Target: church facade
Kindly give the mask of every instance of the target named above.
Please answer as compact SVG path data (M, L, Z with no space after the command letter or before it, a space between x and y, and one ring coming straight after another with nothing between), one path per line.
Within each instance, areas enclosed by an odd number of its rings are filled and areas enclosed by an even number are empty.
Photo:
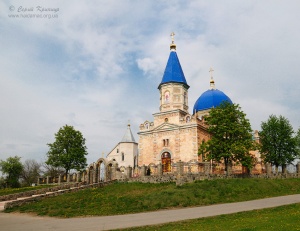
M201 143L210 139L210 135L204 122L203 116L208 114L210 109L219 105L224 100L232 103L230 99L221 91L215 89L214 81L211 76L210 89L202 94L195 103L193 110L193 114L189 114L188 99L188 92L189 88L176 52L176 46L173 36L170 48L170 54L162 80L158 87L160 97L159 104L159 112L153 114L153 121L146 121L140 125L138 134L139 136L139 143L138 166L162 165L162 172L172 172L172 164L181 161L187 163L195 163L203 162L202 157L198 155L198 150Z

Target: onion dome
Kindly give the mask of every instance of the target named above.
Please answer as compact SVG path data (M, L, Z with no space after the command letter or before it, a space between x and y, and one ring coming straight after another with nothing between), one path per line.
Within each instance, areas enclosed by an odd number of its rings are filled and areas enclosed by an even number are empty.
M217 89L215 89L215 84L212 76L211 75L210 85L210 89L204 92L197 100L194 106L193 111L195 113L199 111L205 110L217 107L218 106L223 102L226 101L232 104L232 102L230 98L224 93L221 91ZM210 69L210 73L211 72L214 70Z

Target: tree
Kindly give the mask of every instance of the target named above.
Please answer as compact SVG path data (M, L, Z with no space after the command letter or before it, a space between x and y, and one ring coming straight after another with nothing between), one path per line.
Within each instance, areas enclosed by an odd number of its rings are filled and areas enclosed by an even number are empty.
M57 176L65 173L65 170L61 167L57 167L49 165L45 163L43 163L42 168L43 166L43 171L42 171L44 176L56 177Z
M297 157L299 157L300 155L300 128L299 128L295 137L295 143L296 147Z
M253 165L253 159L249 152L249 151L254 149L254 143L252 137L252 131L250 123L246 116L238 105L227 102L223 102L217 107L212 109L207 117L204 118L208 126L208 131L211 135L211 139L205 142L200 145L199 154L205 153L207 160L213 160L219 162L223 161L225 165L225 171L227 171L229 165L233 162L237 162L241 164L249 169L251 169Z
M23 169L23 166L21 162L20 161L21 157L16 156L14 157L10 157L6 159L6 161L1 160L0 163L0 169L6 176L5 181L6 179L6 185L10 187L18 187L20 186L19 179Z
M295 160L298 154L296 144L296 139L297 138L293 137L294 132L292 127L287 119L281 115L278 117L272 114L267 121L261 123L261 132L259 133L260 137L260 151L265 162L270 163L276 166L277 170L279 165L285 168L286 164L288 164Z
M23 184L27 185L25 186L29 186L33 183L35 183L37 182L37 178L40 176L41 170L41 164L36 161L37 160L30 159L28 160L26 160L23 165L23 170L21 174L21 177L23 181Z
M80 131L77 131L71 126L66 125L59 129L59 131L55 135L55 142L51 144L47 144L50 148L47 154L48 160L47 158L46 164L56 167L61 167L65 169L65 173L68 174L71 169L76 169L77 171L81 170L86 167L87 163L86 162L87 149L85 145L85 139L82 135Z

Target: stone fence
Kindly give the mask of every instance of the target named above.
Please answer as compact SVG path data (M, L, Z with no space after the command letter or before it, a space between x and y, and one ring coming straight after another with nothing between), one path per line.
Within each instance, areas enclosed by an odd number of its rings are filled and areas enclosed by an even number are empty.
M159 176L157 175L143 176L134 178L124 179L119 179L119 181L126 182L131 182L154 183L165 183L176 182L177 185L181 185L185 183L190 183L195 181L206 180L225 179L244 178L248 178L275 179L298 178L300 178L300 174L296 173L291 174L287 173L271 174L269 175L265 173L266 174L232 174L228 175L224 174L209 174L207 175L199 173L200 174L188 174L180 175L174 174L170 173L172 174L164 174Z
M45 178L39 178L38 184L52 184L73 183L77 184L81 182L85 184L90 184L113 180L126 181L157 182L178 182L176 181L185 182L189 182L195 180L237 177L243 177L247 176L261 178L279 178L300 177L300 161L296 166L296 173L289 173L286 168L283 168L281 173L272 173L272 166L269 164L258 163L250 172L244 167L240 165L229 165L226 172L223 164L214 164L210 162L185 162L179 161L179 162L171 164L171 172L163 172L163 168L162 164L156 165L152 164L140 166L133 168L131 166L119 168L117 162L113 162L109 165L105 166L105 170L101 172L99 167L95 166L86 169L85 171L66 175L68 176L60 176L52 178L49 177Z
M59 185L63 183L75 183L84 182L84 173L77 172L77 173L59 175L55 177L46 176L48 177L42 177L38 178L37 183L38 185L43 184L57 184Z

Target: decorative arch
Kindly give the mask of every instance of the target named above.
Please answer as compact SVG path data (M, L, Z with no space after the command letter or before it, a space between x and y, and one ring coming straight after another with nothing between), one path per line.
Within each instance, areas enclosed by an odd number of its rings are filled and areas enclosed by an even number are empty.
M113 180L113 176L114 178L112 168L115 167L119 166L118 165L118 164L114 158L113 160L112 160L108 162L107 161L106 170L106 174L107 180Z
M107 177L106 170L107 166L107 162L106 159L102 158L99 158L96 163L96 168L97 172L96 170L97 178L98 182L106 181Z
M95 175L94 165L92 164L90 164L88 168L88 183L90 184L94 183L94 173Z

